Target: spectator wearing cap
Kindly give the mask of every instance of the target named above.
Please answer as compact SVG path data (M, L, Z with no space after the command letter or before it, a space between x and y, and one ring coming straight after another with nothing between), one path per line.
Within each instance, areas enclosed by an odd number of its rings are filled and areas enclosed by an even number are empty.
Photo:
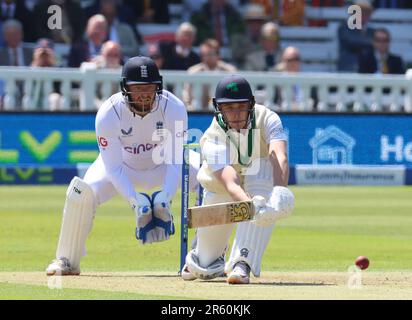
M107 39L116 42L120 44L123 53L126 59L130 57L137 56L139 53L139 46L134 33L131 27L125 23L120 22L118 18L117 10L117 6L118 0L100 0L100 10L101 14L105 16L108 24L108 35Z
M233 35L238 34L244 34L245 30L245 25L241 15L231 4L224 0L210 0L205 3L200 11L193 14L190 19L191 23L196 27L198 31L197 41L198 45L208 38L213 38L217 40L221 46L229 46Z
M98 14L91 17L88 21L86 31L86 38L73 44L70 50L68 61L68 67L79 67L81 63L86 61L90 61L94 58L100 54L101 49L102 45L106 40L108 32L108 24L106 19L102 14Z
M244 13L243 17L246 23L246 34L237 34L233 36L231 45L232 59L235 64L239 66L243 66L245 62L247 54L258 50L261 48L259 44L262 26L266 23L269 19L265 12L265 8L259 4L249 4L245 6Z
M49 110L53 111L61 109L62 99L60 91L60 83L56 81L52 82L52 87L49 93L46 92L46 81L35 79L32 84L30 94L30 103L32 108L39 110L48 107ZM56 58L53 41L51 39L41 38L37 42L33 55L33 59L31 65L34 68L40 68L57 67Z
M244 69L251 71L267 71L271 69L280 61L281 55L280 43L279 36L280 38L278 25L272 22L268 22L263 25L261 29L261 33L260 44L262 49L251 53L247 55L245 64Z
M188 22L183 22L178 28L175 35L175 41L171 42L162 42L159 44L161 53L164 58L164 62L163 69L172 70L186 70L190 67L200 62L199 55L193 50L193 46L196 36L196 28L192 24Z
M10 19L3 23L3 37L5 41L5 47L0 49L0 65L7 66L29 66L32 60L33 50L28 48L23 47L22 38L23 40L23 28L22 24L18 20Z
M281 110L296 111L312 110L316 105L318 100L316 88L311 88L309 94L310 96L306 98L304 90L297 84L292 86L292 91L289 93L280 88L276 88L275 93L275 105L279 106ZM274 71L289 73L294 74L301 72L301 56L299 50L295 47L290 46L284 49L280 63L275 66Z
M201 62L193 66L188 69L188 74L192 75L201 72L234 72L237 70L235 66L225 62L220 59L220 46L216 39L207 39L201 44L200 49ZM214 94L211 87L207 85L202 86L202 96L201 101L193 102L192 89L191 85L186 83L184 87L183 96L183 100L186 104L189 110L201 109L206 111L208 110L212 110L211 98Z
M78 41L82 38L86 24L87 18L78 1L72 0L41 0L34 6L33 10L34 22L32 27L34 30L36 39L43 37L51 39L56 43L62 43L71 44ZM48 8L54 5L60 6L61 10L62 27L60 28L50 29L48 23L50 19L50 13L48 12Z
M359 55L363 54L366 51L372 50L372 43L374 31L372 28L368 27L368 23L372 14L374 9L368 0L357 0L353 3L361 8L362 15L361 19L362 23L361 29L350 29L346 20L342 23L338 29L339 49L339 53L337 69L342 72L358 72L359 68L358 61L359 63Z
M405 71L403 62L401 57L390 53L389 49L390 47L390 42L391 38L388 30L384 28L380 28L374 30L373 45L373 50L368 51L361 54L359 58L359 73L369 73L392 74L403 74Z

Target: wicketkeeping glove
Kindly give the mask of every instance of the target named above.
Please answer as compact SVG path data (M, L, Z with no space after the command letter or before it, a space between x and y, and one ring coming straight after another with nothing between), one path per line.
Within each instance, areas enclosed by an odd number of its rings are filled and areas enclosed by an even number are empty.
M129 202L136 215L136 230L135 234L137 240L139 240L144 244L155 242L157 241L157 238L155 230L155 225L153 220L151 199L150 196L144 193L136 193L136 198L129 199Z
M162 241L167 240L175 233L175 229L173 221L173 216L170 210L171 200L169 196L163 191L158 191L153 193L151 201L153 206L153 218L157 240L158 241Z

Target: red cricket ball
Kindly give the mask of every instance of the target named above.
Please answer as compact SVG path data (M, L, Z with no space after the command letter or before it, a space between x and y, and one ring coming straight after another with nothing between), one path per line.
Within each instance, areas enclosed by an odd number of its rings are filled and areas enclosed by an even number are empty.
M363 256L360 256L356 259L355 264L362 270L364 270L368 268L369 264L369 259L367 257Z

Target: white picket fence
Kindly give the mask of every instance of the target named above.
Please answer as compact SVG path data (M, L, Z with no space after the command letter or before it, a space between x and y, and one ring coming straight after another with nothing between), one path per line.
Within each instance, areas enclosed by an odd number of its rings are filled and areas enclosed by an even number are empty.
M243 76L247 78L253 87L256 100L276 110L289 111L332 111L340 112L351 111L358 112L369 111L412 112L412 80L402 75L394 76L324 73L308 73L292 74L253 72L240 72ZM73 110L89 111L97 109L102 101L118 89L120 75L119 71L85 69L85 70L61 68L0 67L0 81L2 89L2 110L50 110L50 95L53 91L53 82L59 82L61 97L58 110L68 111ZM182 92L186 83L192 86L193 110L202 110L199 104L205 84L209 86L212 92L218 81L227 73L221 73L207 72L191 75L183 71L162 71L165 88L170 88L178 97L182 97ZM294 103L293 91L298 87L302 96L301 102ZM33 96L39 97L37 90L42 90L42 101L39 107L35 105ZM273 104L276 92L282 92L283 99L279 105ZM317 93L318 102L315 106L310 98L314 89Z

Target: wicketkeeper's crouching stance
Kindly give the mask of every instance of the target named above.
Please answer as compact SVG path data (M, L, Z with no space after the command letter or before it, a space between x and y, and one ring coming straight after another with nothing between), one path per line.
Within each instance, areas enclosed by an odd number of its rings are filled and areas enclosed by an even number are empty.
M289 216L292 212L294 205L294 196L287 187L289 171L288 166L286 137L279 116L264 106L256 104L249 83L241 76L233 75L224 78L218 83L214 100L215 112L216 117L200 141L202 152L202 165L197 176L198 180L204 188L203 205L215 204L236 201L248 201L252 200L256 214L253 221L202 227L197 228L196 246L187 255L186 264L182 271L182 276L184 280L209 279L222 275L226 271L228 284L249 284L250 270L257 278L260 274L262 257L269 241L276 220ZM225 266L225 254L230 236L236 224L237 229L230 256Z
M48 275L78 275L80 271L80 259L85 253L85 245L87 237L92 228L96 207L118 194L122 195L129 203L136 216L136 238L144 244L167 240L174 232L173 218L170 209L170 202L178 188L180 180L183 144L187 130L187 113L184 104L175 96L162 88L162 78L154 62L149 58L140 56L129 59L123 67L121 82L122 91L110 97L100 108L96 116L96 133L100 151L100 155L87 171L83 180L77 177L72 180L67 190L59 241L56 253L56 258L48 267L46 271ZM195 188L196 163L195 157L190 156L191 187ZM151 195L135 191L135 186L141 190L159 188L162 190Z

